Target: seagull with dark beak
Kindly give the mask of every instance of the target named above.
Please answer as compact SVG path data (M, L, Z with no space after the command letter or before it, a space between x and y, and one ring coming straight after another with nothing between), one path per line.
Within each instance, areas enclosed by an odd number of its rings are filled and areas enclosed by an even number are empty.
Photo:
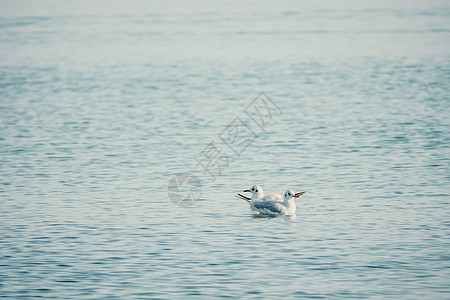
M244 200L261 201L283 201L283 196L279 194L273 193L272 193L265 195L264 194L262 187L258 185L254 185L251 189L244 190L243 192L249 192L253 194L250 198L241 194L237 194L236 196Z
M272 200L265 201L245 199L250 205L253 209L257 211L261 214L279 215L294 216L296 213L296 208L295 199L306 193L306 191L297 193L295 193L291 190L287 190L285 193L283 202L277 201L270 201Z

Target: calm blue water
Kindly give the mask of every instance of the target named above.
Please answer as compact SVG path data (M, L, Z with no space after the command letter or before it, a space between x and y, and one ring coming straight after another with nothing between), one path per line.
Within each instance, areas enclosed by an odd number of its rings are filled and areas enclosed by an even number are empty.
M450 6L448 2L342 2L338 4L307 2L301 4L284 1L232 4L111 2L78 3L1 1L0 14L0 298L115 299L297 298L449 299L450 295L450 208ZM238 158L220 142L219 136L262 90L271 97L283 113L266 124L265 130ZM288 188L309 192L297 201L297 218L253 218L247 204L233 195L255 184L261 184L266 191L282 193ZM195 207L178 207L170 201L166 187L175 173L191 172L201 179L202 192ZM213 181L194 161L211 141L229 155L229 166Z

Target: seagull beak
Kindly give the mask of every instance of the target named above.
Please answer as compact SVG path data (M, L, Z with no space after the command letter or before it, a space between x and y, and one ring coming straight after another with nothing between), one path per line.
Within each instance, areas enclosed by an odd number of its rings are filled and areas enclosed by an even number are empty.
M306 191L304 191L302 192L297 193L293 196L295 197L299 197L306 193Z
M243 192L250 192L250 190L246 189L248 190L244 190Z

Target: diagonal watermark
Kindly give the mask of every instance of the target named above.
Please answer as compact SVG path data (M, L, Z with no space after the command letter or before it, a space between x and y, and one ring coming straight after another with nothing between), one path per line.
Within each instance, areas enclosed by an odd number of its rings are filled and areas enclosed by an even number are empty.
M203 175L208 175L212 183L228 169L232 160L239 158L244 151L258 138L260 134L266 132L266 125L272 120L281 116L283 113L277 104L262 91L239 115L230 122L218 136L221 142L226 145L228 149L232 151L232 155L230 155L223 149L219 147L215 141L211 141L195 158L196 163L195 166L203 171ZM193 206L201 195L202 187L201 181L191 172L185 172L187 173L177 174L172 177L168 186L168 194L171 201L178 206L184 207Z
M170 181L168 187L168 194L171 201L175 204L179 206L184 207L193 206L201 194L201 189L202 185L199 179L191 173L187 172L188 173L183 173L174 175Z

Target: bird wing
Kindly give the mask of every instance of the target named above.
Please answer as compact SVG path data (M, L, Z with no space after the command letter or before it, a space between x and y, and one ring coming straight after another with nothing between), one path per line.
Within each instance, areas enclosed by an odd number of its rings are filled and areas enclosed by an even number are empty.
M280 194L272 193L270 194L268 194L264 196L261 200L264 201L284 201L283 195L282 197Z
M252 205L252 203L251 198L248 197L238 193L239 194L234 195L237 197L248 202L250 205L251 207Z
M238 192L235 196L238 198L248 201L252 199L248 197L239 193Z
M253 205L260 213L278 214L282 214L285 212L285 208L282 204L277 201L266 201L262 202L254 202Z

